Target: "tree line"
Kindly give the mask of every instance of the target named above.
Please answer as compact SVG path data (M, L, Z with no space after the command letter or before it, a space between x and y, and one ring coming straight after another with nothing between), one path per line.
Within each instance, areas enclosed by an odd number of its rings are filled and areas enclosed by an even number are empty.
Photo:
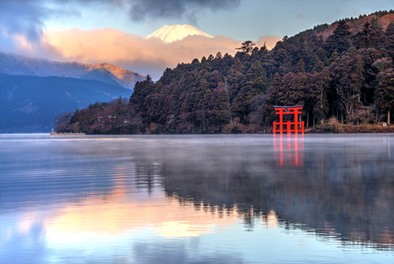
M356 18L340 20L332 25L321 25L291 37L286 36L270 51L264 46L258 47L251 41L244 41L235 56L219 53L177 65L174 69L166 69L160 79L154 83L149 75L144 81L136 83L134 91L129 100L119 99L109 103L97 103L85 109L57 117L57 128L59 132L79 132L105 134L130 133L254 133L270 131L272 124L276 117L273 109L273 105L304 105L303 118L308 128L327 122L329 118L335 117L340 123L350 124L375 123L384 121L393 122L394 96L394 24L393 17L394 11L390 10ZM388 25L383 23L388 18L392 20ZM332 33L327 33L334 26Z

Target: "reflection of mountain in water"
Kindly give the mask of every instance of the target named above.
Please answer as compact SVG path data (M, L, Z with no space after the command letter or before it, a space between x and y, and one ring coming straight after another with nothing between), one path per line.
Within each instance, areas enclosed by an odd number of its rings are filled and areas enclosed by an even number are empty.
M394 181L392 177L394 152L380 139L374 138L368 139L368 145L357 139L348 138L331 142L310 139L306 140L303 152L303 167L280 167L276 159L272 157L272 146L233 145L231 146L218 144L193 146L193 151L175 151L171 149L174 153L162 152L160 156L162 167L161 172L166 193L198 204L202 203L209 206L229 209L236 205L238 209L243 211L245 219L252 227L251 208L255 215L275 210L278 217L287 223L312 228L318 233L337 236L346 241L353 241L394 245ZM286 143L283 150L286 156ZM371 148L375 144L375 149Z

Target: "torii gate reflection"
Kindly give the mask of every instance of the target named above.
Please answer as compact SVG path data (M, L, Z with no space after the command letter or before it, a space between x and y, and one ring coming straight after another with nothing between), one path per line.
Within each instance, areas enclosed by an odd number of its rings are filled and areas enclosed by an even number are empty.
M274 140L273 138L274 146L274 157L276 161L278 166L303 166L304 154L304 135L300 135L296 134L292 135L281 135L283 134L278 135L274 134Z

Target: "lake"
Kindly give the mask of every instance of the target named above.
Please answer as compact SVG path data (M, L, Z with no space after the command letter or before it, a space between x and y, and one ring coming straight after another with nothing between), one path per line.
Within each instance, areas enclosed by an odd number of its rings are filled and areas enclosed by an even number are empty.
M75 136L52 136L41 134L3 134L0 138L0 263L231 263L394 263L394 134L309 135L300 136L247 135Z

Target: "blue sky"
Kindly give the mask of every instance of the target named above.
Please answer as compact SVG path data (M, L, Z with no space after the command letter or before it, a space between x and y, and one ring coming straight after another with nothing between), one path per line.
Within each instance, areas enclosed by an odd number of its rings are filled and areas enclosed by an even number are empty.
M272 46L285 35L290 36L320 24L331 23L342 18L357 17L362 14L369 14L377 11L394 9L394 0L224 0L65 0L0 0L0 52L4 52L63 61L76 61L88 63L109 62L145 74L159 75L167 67L173 67L180 62L189 62L194 58L200 58L219 51L223 53L235 53L236 48L242 41L251 40L261 45L270 38ZM147 41L143 38L165 24L191 24L214 36L214 40L207 43L180 43L164 46Z
M89 1L81 6L78 2L72 2L66 5L65 15L53 16L44 21L46 27L51 28L63 29L73 27L85 29L106 28L115 28L130 33L145 36L165 24L192 24L212 35L223 35L239 40L257 40L261 35L291 36L299 32L324 23L331 23L338 19L350 17L357 17L361 14L368 14L376 11L394 9L394 2L389 0L259 0L189 1L185 0L165 1L151 1L113 0L106 4L102 1ZM145 14L138 17L133 17L133 9L139 2ZM152 9L150 2L157 7ZM174 2L173 6L167 2ZM58 8L56 4L51 8Z

